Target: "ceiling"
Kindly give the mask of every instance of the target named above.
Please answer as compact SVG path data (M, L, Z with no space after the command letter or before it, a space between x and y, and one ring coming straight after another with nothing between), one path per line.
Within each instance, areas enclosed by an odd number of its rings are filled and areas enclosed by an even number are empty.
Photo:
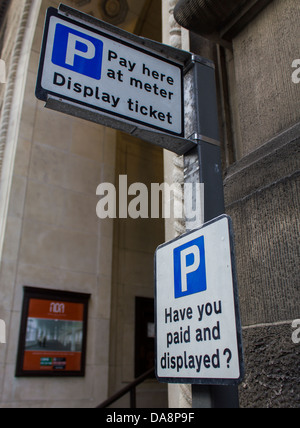
M119 27L128 31L154 40L161 41L162 24L161 17L161 0L70 0L64 2L73 7Z

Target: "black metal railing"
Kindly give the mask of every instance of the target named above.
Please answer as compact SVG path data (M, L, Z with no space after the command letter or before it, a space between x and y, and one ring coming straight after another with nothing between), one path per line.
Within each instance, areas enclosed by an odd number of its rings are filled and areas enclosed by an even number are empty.
M154 367L152 369L148 371L135 380L108 399L98 406L96 407L99 408L106 408L108 407L120 399L124 396L129 393L130 395L130 408L135 409L136 409L136 389L137 387L148 379L152 377L155 371Z

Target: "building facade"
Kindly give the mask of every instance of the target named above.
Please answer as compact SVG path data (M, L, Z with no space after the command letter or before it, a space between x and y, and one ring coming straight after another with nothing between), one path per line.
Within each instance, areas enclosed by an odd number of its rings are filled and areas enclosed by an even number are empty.
M183 182L183 163L181 158L123 133L49 110L34 96L46 8L59 6L59 1L41 0L1 0L0 35L1 58L6 64L6 83L0 83L0 164L1 174L0 197L0 319L5 322L6 343L0 343L0 407L95 407L150 368L153 363L153 254L158 245L185 232L185 223L153 219L98 219L96 213L98 184L106 182L118 185L119 175L128 175L128 184L142 182L149 188L152 183ZM226 207L234 222L240 299L245 352L246 376L240 388L240 402L242 407L299 407L299 346L295 320L299 319L299 199L300 79L299 64L300 11L295 0L251 1L229 1L227 7L222 7L223 2L213 1L209 12L196 1L197 7L189 10L187 1L165 0L85 0L65 0L66 4L139 35L184 49L213 60L216 65L216 74ZM76 378L15 377L24 286L50 290L90 294L89 303L85 376ZM167 386L150 379L138 388L138 407L167 407L191 406L190 386ZM115 405L128 407L128 396Z

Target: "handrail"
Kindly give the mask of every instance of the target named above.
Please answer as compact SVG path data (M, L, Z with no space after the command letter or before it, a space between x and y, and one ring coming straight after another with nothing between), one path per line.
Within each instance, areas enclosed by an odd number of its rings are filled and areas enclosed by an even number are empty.
M154 374L155 370L156 369L152 368L135 380L108 399L98 406L95 408L106 408L108 407L128 393L130 393L130 408L136 409L136 387L143 383L143 382L149 378Z

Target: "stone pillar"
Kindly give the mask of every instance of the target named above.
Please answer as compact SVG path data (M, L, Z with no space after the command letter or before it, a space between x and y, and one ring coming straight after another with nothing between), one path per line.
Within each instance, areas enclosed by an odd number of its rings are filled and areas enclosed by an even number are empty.
M14 19L13 27L15 38L13 45L12 52L5 52L10 58L10 65L6 72L6 85L1 116L0 129L0 174L1 178L0 185L0 261L1 259L7 218L7 214L12 182L13 165L15 159L19 128L21 119L22 105L27 74L24 70L27 70L30 56L30 51L27 47L32 45L37 20L40 8L41 0L23 0L11 5L11 15L16 14L14 10L18 9L17 19ZM10 37L14 36L12 31ZM7 45L11 44L10 40Z
M162 14L163 18L163 42L179 49L189 50L189 33L178 25L173 14L174 8L178 0L167 0L162 2L163 4L163 10ZM184 184L183 157L174 155L173 153L165 151L164 156L164 160L165 182L172 183L177 183ZM191 385L169 385L169 408L191 408L192 401L191 394ZM180 221L166 219L166 239L167 241L179 236L185 232L185 223ZM175 194L174 197L175 212L177 211L175 207L184 202L181 196Z

